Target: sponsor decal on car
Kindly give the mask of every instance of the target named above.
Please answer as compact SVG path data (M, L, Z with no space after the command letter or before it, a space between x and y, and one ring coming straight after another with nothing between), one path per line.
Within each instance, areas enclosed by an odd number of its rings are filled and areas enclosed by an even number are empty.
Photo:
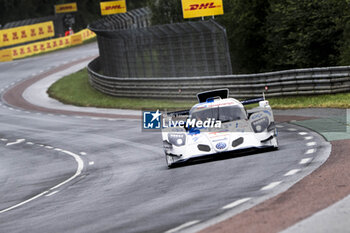
M221 142L217 143L215 147L219 150L222 150L226 148L227 144L224 142Z

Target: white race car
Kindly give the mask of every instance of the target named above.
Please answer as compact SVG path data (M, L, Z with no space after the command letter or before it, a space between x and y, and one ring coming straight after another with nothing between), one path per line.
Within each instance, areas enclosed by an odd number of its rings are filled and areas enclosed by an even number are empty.
M195 158L226 152L236 152L248 149L258 149L265 148L278 149L277 132L275 125L272 111L268 101L263 98L248 100L241 102L233 98L228 97L229 92L228 89L221 89L206 92L198 93L197 96L199 103L195 105L188 111L184 111L169 113L163 116L163 121L162 136L167 165L171 167ZM244 109L244 104L259 103L259 106L249 110Z

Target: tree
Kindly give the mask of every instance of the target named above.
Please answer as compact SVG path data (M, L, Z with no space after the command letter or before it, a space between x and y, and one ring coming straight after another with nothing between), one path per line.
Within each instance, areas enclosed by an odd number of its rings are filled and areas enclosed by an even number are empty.
M268 51L265 57L267 64L267 69L274 70L327 66L333 66L338 64L340 55L339 46L341 43L344 27L343 18L349 7L345 0L271 0L271 11L268 16L265 28L267 37L266 47Z
M183 20L181 1L182 0L149 0L148 2L148 6L149 6L152 12L152 16L151 20L153 25L162 24L167 24L171 23L182 22Z
M266 20L269 4L267 0L224 0L224 15L217 17L217 21L227 29L233 72L238 73L254 73L264 69L265 65L263 58L265 51L265 34L264 27Z

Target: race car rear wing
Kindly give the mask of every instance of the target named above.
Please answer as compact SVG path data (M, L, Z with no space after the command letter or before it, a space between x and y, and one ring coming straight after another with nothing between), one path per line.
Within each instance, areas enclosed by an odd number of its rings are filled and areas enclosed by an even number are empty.
M229 89L216 89L218 90L213 90L199 93L197 94L197 98L199 102L200 103L207 102L208 99L212 99L216 97L218 97L222 99L228 98L229 94Z
M184 116L188 116L189 115L189 111L191 110L182 110L178 111L172 112L167 113L167 116L172 117Z
M258 98L246 100L241 101L241 104L246 105L255 103L259 103L260 101L264 101L265 100L264 97L260 97L262 98Z

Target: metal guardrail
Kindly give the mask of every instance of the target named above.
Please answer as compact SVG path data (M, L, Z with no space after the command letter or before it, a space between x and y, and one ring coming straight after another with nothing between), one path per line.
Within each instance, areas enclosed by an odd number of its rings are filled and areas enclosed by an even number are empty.
M120 97L157 98L180 99L196 99L196 93L212 89L229 88L231 97L240 98L251 98L260 97L267 85L268 91L264 93L267 97L278 96L287 96L336 93L350 91L350 66L290 70L257 74L239 75L227 75L196 77L177 77L155 78L134 78L112 77L99 74L100 69L99 62L99 57L88 65L88 70L91 85L96 89L104 93L115 96Z

